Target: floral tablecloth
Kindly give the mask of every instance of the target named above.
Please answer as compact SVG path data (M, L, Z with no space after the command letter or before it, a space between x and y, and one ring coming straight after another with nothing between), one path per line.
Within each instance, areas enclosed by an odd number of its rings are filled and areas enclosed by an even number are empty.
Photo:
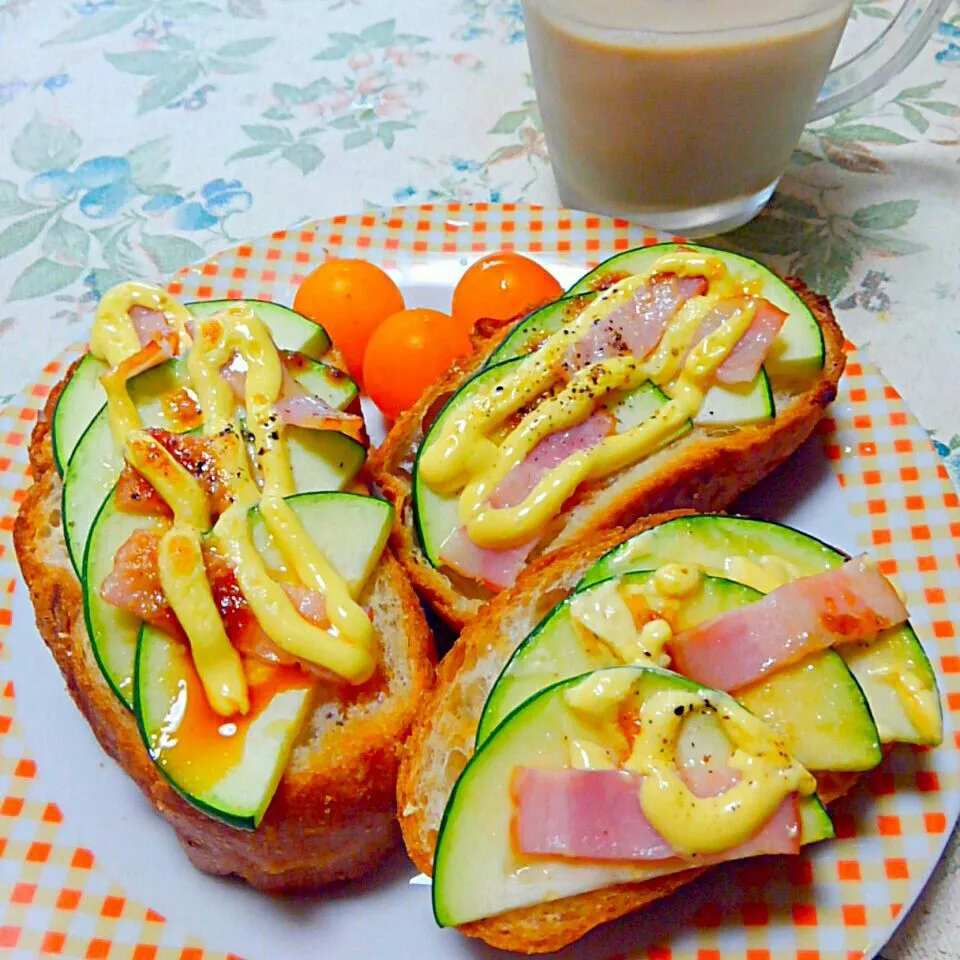
M240 240L308 218L406 203L452 200L558 203L529 73L520 3L511 0L0 0L0 405L37 375L46 357L85 336L97 299L111 284L129 277L155 278ZM960 480L960 316L960 11L956 6L916 63L873 99L809 128L769 211L724 241L768 259L831 295L849 337L866 348L929 429L954 478ZM933 886L884 955L893 958L960 957L960 856L955 845ZM897 0L856 0L853 35L865 36L891 18Z

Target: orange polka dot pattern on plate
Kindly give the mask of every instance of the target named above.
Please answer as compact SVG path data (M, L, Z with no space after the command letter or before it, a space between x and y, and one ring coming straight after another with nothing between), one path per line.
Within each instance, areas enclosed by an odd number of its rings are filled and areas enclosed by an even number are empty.
M960 807L960 733L955 731L960 710L960 504L940 459L894 389L851 347L839 397L820 429L822 444L842 487L861 548L870 551L906 593L914 627L931 656L944 695L945 741L940 750L898 749L833 811L837 840L816 846L794 860L764 859L727 866L680 896L644 912L645 943L636 960L858 960L879 950L920 889L946 843ZM72 844L62 813L25 746L16 692L2 670L11 657L12 598L16 577L11 538L13 516L26 484L26 443L44 399L76 352L49 363L36 383L0 415L0 954L17 958L47 956L149 960L226 960L215 943L174 942L163 917L126 897L98 863L95 852ZM176 275L169 289L185 299L246 296L291 302L298 282L324 255L366 257L387 267L498 249L528 251L585 268L620 250L657 241L653 235L609 219L521 206L451 204L335 218L291 229L234 249ZM12 627L37 643L32 623ZM423 898L424 923L430 923L428 897ZM600 960L626 960L622 951Z

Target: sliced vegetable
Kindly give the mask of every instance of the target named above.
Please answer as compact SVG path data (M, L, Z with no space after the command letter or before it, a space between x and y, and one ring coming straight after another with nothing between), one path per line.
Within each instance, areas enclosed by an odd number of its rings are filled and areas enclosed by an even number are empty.
M193 806L234 826L250 829L257 827L275 791L304 720L310 712L317 676L289 663L268 663L255 657L244 660L252 700L249 714L226 719L212 713L185 645L153 627L143 627L137 650L134 705L144 742L158 768ZM394 514L389 504L369 497L342 493L308 493L287 499L309 536L358 597L375 567L385 546ZM286 559L272 540L256 508L251 513L252 538L268 569L278 577L288 572ZM289 585L289 592L306 618L322 617L315 592ZM234 633L239 627L237 602L228 602L224 620L232 642L248 657L254 642L248 636L244 644Z
M184 644L147 625L140 634L136 660L135 709L143 740L155 765L186 800L205 813L236 828L256 829L274 794L298 734L310 710L316 678L296 666L258 666L251 673L249 714L226 720L211 710L201 683Z
M788 581L839 567L848 557L813 537L777 523L740 517L698 515L676 518L644 532L613 549L586 572L580 587L631 571L652 570L669 561L697 564L707 572L739 581L767 593ZM933 669L912 627L908 623L882 632L874 641L864 644L846 644L838 648L865 694L883 743L900 742L934 745L942 739L942 710Z
M581 295L567 296L552 302L531 313L517 325L489 356L484 365L489 367L532 352L550 336L562 328L564 324L576 318L585 307L595 298L596 294L589 293Z
M80 362L58 399L54 412L51 429L54 458L58 472L63 475L72 454L83 433L106 402L106 395L98 380L108 369L107 364L88 353ZM323 328L307 318L281 305L259 300L218 300L193 302L186 305L197 317L205 318L235 303L245 303L255 310L267 326L278 348L317 361L329 350L330 342ZM330 367L307 364L294 360L303 370L294 370L294 375L305 388L341 408L347 405L357 394L357 387L342 374ZM155 377L170 377L169 393L190 385L185 370L177 364L166 368L164 373L154 372ZM162 384L148 378L139 389L152 391L158 400L163 395Z
M747 282L756 281L761 284L760 295L788 314L787 318L764 363L769 374L776 379L800 378L823 366L825 353L822 331L813 314L800 297L782 280L760 263L740 255L687 243L665 243L637 249L614 255L586 274L566 292L568 296L602 290L623 278L649 270L657 260L666 254L680 250L702 251L706 255L720 257L735 275Z
M787 749L808 769L841 771L873 769L882 759L878 732L860 686L837 653L824 650L737 693L736 698L780 734ZM617 648L630 649L629 624L624 636L616 637L618 622L608 614L610 636L595 635L571 614L574 603L582 604L593 594L601 610L610 605L605 592L613 585L624 598L636 589L638 597L650 598L654 573L642 572L593 584L573 594L556 607L517 648L490 691L479 722L476 742L479 747L513 710L544 687L573 675L626 662ZM678 601L662 601L662 609L643 614L665 618L676 632L681 632L713 618L726 611L738 610L763 599L763 594L743 584L710 576L702 578L697 589Z
M432 886L435 917L441 926L457 925L535 903L542 903L624 882L636 882L690 868L690 861L678 858L643 862L573 862L559 858L537 857L534 870L531 859L517 854L513 838L514 804L509 787L517 767L551 771L571 768L571 743L579 738L589 742L597 737L597 724L582 718L568 706L567 691L586 678L582 676L563 681L538 693L519 707L473 755L452 791L439 829ZM621 667L588 675L591 682L608 675L629 677L629 695L639 704L660 692L674 690L696 692L703 689L675 674L636 667ZM832 836L829 820L816 798L806 798L800 806L817 809L802 812L800 842L806 843ZM732 712L743 710L722 694L709 692L709 700L719 709ZM697 753L694 739L690 755Z
M186 303L187 308L198 318L205 319L226 308L242 304L254 310L267 327L277 348L283 351L295 352L315 361L321 360L330 349L331 342L326 330L316 321L286 306L269 301L253 299L233 300L222 300L196 301Z
M100 506L121 475L125 463L111 432L107 410L104 406L94 417L74 451L64 477L62 501L65 538L71 559L79 575L90 529ZM366 451L363 445L345 435L290 427L287 433L291 461L298 492L340 489L354 477L365 459ZM179 420L183 407L174 402L190 385L184 360L172 360L131 380L129 389L145 427L186 430L197 426L197 418ZM298 382L311 385L322 399L334 406L349 404L356 395L356 385L345 377L328 375L326 367L306 359L295 358L291 361ZM185 406L195 410L195 402L190 400Z
M82 574L85 622L93 653L109 685L126 706L132 708L134 698L133 677L137 641L141 625L141 619L103 599L100 588L113 569L118 550L138 530L160 531L167 525L163 522L118 511L112 490L105 500L93 524L84 559Z

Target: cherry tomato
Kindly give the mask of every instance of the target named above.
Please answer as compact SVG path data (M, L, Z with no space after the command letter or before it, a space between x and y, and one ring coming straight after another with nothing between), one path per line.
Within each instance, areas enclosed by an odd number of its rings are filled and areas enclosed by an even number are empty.
M342 356L350 375L356 380L361 377L365 350L372 333L383 320L404 308L403 297L398 287L384 271L372 263L354 259L328 260L312 271L301 284L294 299L294 310L312 319L324 327Z
M543 267L527 257L511 252L488 254L470 266L462 276L453 294L452 315L470 333L479 318L487 318L504 321L517 317L532 308L561 296L563 291L558 281Z
M450 316L435 310L420 308L404 310L394 314L377 327L370 340L364 361L363 374L367 393L386 416L395 419L418 400L424 390L448 370L455 359L473 351L471 341L461 325Z

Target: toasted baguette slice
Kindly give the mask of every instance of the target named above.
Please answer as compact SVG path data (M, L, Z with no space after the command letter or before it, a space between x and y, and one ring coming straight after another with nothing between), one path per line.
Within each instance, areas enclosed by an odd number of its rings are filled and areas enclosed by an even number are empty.
M773 470L805 441L834 397L845 362L843 336L826 299L808 290L801 281L789 277L786 282L809 305L822 329L825 346L825 364L801 392L776 391L777 416L771 423L718 430L698 427L647 458L578 493L550 529L534 558L604 530L625 525L646 514L687 506L706 512L724 509ZM417 589L452 627L462 630L490 594L481 586L433 567L422 551L416 532L412 494L412 467L427 428L444 402L474 374L508 333L510 325L475 340L476 352L456 366L395 423L384 443L373 455L369 466L377 482L396 510L391 543Z
M609 549L646 529L694 511L680 510L644 518L628 529L615 530L554 552L526 569L514 585L486 604L438 666L436 687L422 706L421 715L403 749L398 786L400 821L407 852L420 870L431 875L440 821L454 784L471 756L480 717L489 692L513 651L556 604L570 594L587 569ZM699 868L639 883L627 883L514 911L461 926L460 931L502 949L529 954L554 951L582 937L594 927L636 910L678 889L709 868ZM856 781L857 774L818 774L818 794L825 803L845 794Z
M358 877L374 868L399 842L395 808L398 743L403 739L433 678L435 656L432 637L417 599L399 564L388 549L360 601L372 610L387 676L387 688L382 697L363 704L340 703L334 699L318 702L260 827L253 832L234 829L197 811L179 796L152 763L142 743L135 719L109 688L92 653L84 622L81 587L67 555L60 515L62 485L53 464L49 426L54 405L66 379L53 392L35 430L30 448L34 480L21 506L14 529L16 551L34 605L39 632L55 657L69 690L104 750L122 767L174 829L192 864L211 874L237 876L267 893L307 891L330 882Z

